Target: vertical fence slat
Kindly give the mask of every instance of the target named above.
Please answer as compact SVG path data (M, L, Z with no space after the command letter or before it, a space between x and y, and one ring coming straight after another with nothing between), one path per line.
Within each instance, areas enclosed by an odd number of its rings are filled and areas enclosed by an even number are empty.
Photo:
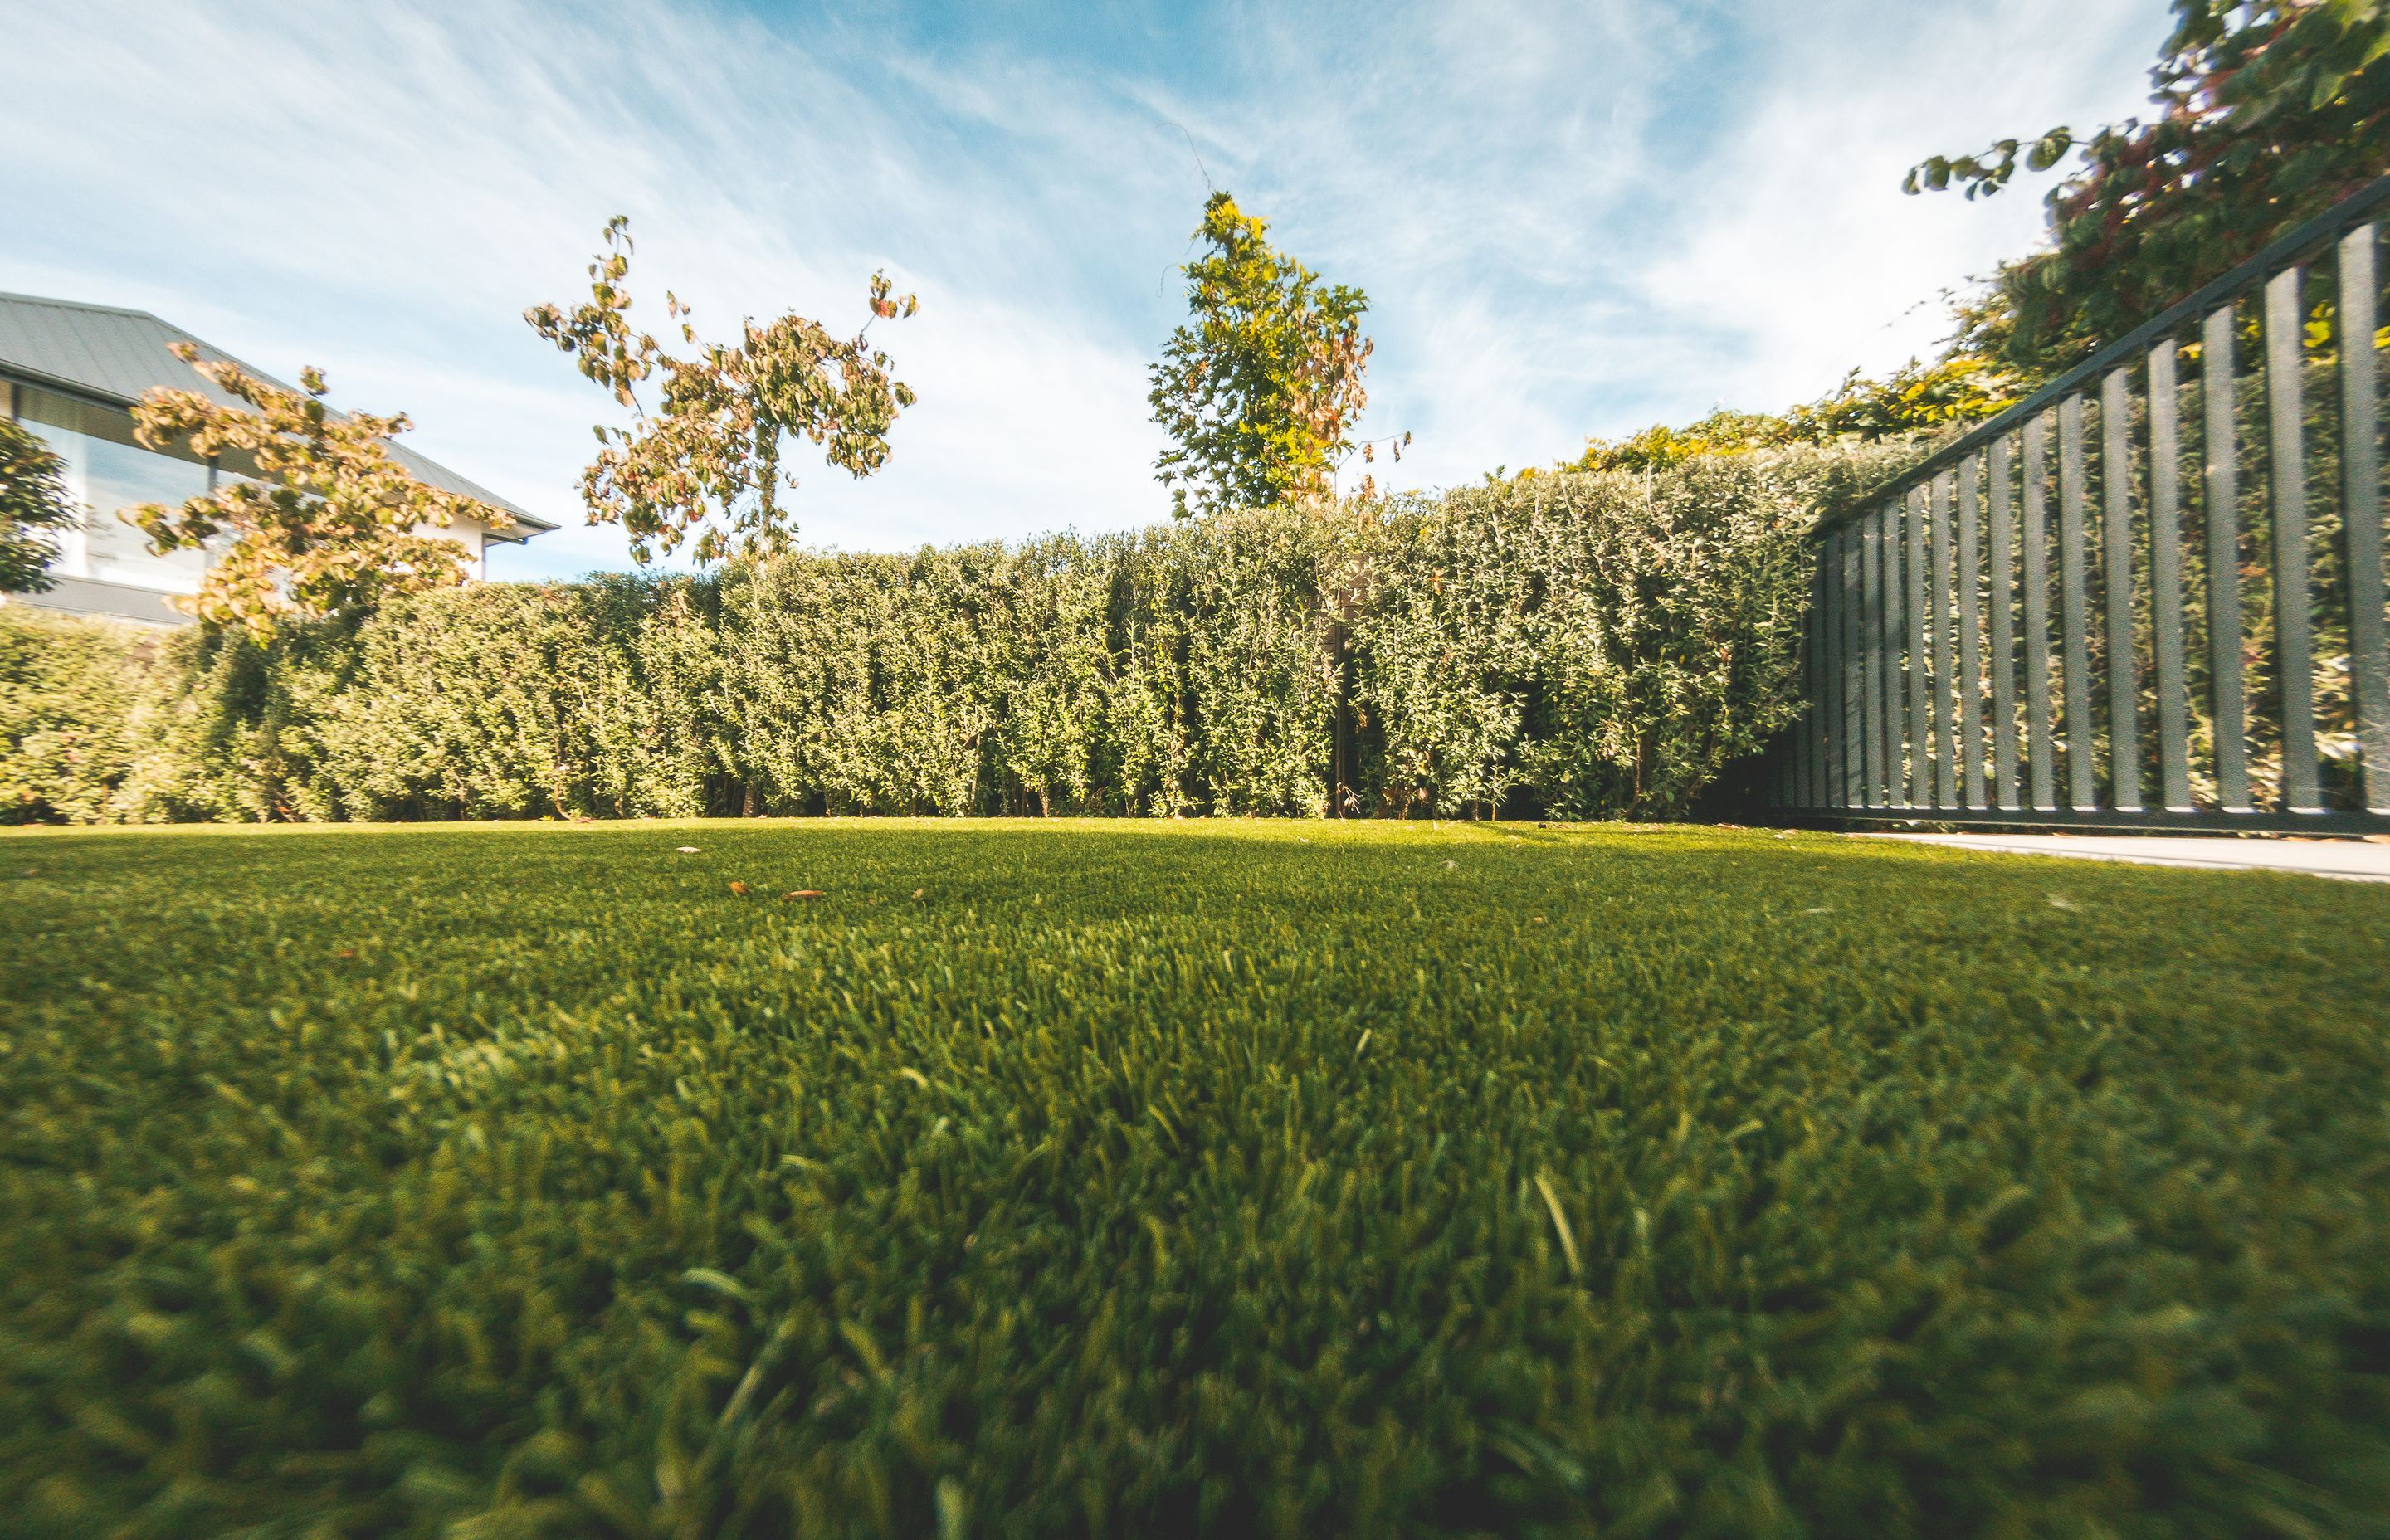
M2120 811L2139 811L2142 805L2138 723L2139 685L2132 609L2133 591L2131 516L2133 468L2130 440L2130 380L2127 368L2111 371L2102 381L2101 412L2104 562L2104 613L2109 695L2111 805Z
M1906 532L1907 621L1904 635L1910 665L1908 679L1910 737L1908 798L1911 806L1934 806L1928 758L1933 741L1929 703L1925 625L1929 618L1926 577L1927 488L1915 488L1904 503Z
M1812 574L1813 600L1809 629L1810 642L1809 691L1805 717L1804 764L1798 805L1807 808L1824 805L1828 747L1830 685L1829 659L1831 622L1825 566L1822 556Z
M1994 792L1998 808L2015 811L2019 806L2015 687L2014 625L2011 610L2015 582L2011 437L2003 433L1991 446L1985 490L1989 511L1990 578L1988 588L1990 612Z
M2177 343L2171 337L2157 343L2148 354L2152 637L2162 803L2169 812L2193 811L2188 768L2188 708L2180 563L2180 469Z
M1883 646L1884 588L1882 568L1884 519L1881 508L1869 515L1862 542L1865 584L1862 599L1864 624L1867 758L1866 804L1873 808L1885 805L1885 761L1883 705L1885 665Z
M1864 601L1868 607L1865 622L1870 666L1867 677L1867 721L1869 725L1869 791L1870 807L1887 805L1883 791L1886 783L1883 699L1886 669L1883 657L1885 589L1882 569L1885 520L1882 507L1870 510L1865 522L1867 549L1875 558Z
M1952 601L1956 585L1956 569L1951 529L1954 478L1937 476L1931 484L1931 571L1927 574L1925 612L1933 665L1932 695L1933 736L1935 755L1934 806L1947 809L1959 804L1953 730L1958 705L1950 628Z
M1817 562L1809 571L1809 624L1806 628L1806 650L1802 674L1804 704L1800 720L1800 778L1792 789L1796 807L1817 807L1826 757L1826 555L1819 551Z
M1845 524L1838 533L1841 635L1838 648L1841 674L1839 692L1842 794L1839 804L1849 809L1863 805L1864 766L1862 705L1865 695L1858 615L1862 589L1857 524Z
M2380 426L2376 353L2377 226L2368 223L2342 238L2338 255L2344 495L2344 535L2351 610L2351 658L2362 777L2362 804L2372 812L2390 813L2390 642L2385 642L2382 490L2377 437Z
M1813 807L1822 802L1826 682L1829 671L1826 639L1831 630L1831 608L1825 574L1831 544L1822 542L1815 555L1809 584L1809 610L1806 625L1806 666L1803 679L1805 687L1803 739L1803 769L1799 792L1799 806Z
M1843 687L1842 664L1842 615L1841 533L1837 531L1829 533L1820 555L1819 581L1822 586L1824 619L1823 723L1819 746L1821 755L1815 799L1820 808L1843 804L1842 713Z
M2062 664L2069 806L2085 811L2096 807L2093 749L2095 732L2090 717L2088 692L2087 554L2085 520L2087 497L2082 394L2068 395L2060 406L2060 550L2062 575Z
M1898 507L1886 508L1882 536L1883 598L1881 613L1883 668L1884 777L1882 805L1895 809L1908 805L1905 775L1905 721L1901 706L1907 652L1904 643L1906 614L1903 571L1903 520Z
M1787 768L1782 806L1790 808L1805 805L1810 749L1811 723L1815 709L1819 621L1816 601L1816 575L1813 569L1807 582L1797 648L1795 675L1800 692L1801 707L1782 738Z
M1809 697L1809 792L1801 802L1818 809L1833 801L1826 792L1831 783L1831 766L1833 763L1833 572L1822 549L1817 563L1817 694Z
M2049 577L2046 510L2048 416L2044 414L2029 420L2023 429L2021 488L2024 579L2025 677L2030 793L2034 809L2056 810L2051 682L2049 665Z
M2221 809L2243 813L2251 808L2247 762L2244 657L2240 585L2236 401L2234 384L2235 308L2229 302L2210 314L2204 322L2201 367L2205 454L2204 487L2212 717L2216 779Z
M1908 581L1900 571L1900 530L1908 521L1896 501L1883 508L1883 606L1875 616L1884 623L1880 635L1883 652L1883 802L1885 808L1908 807L1908 757L1902 751L1902 719L1900 702L1903 666L1908 661L1908 649L1902 644L1902 622L1908 619L1901 601L1908 590Z
M1806 635L1805 709L1801 750L1801 774L1796 789L1797 806L1811 807L1821 805L1824 776L1827 662L1827 637L1830 628L1825 554L1821 549L1811 573Z
M2264 329L2274 528L2276 636L2281 726L2283 806L2290 812L2320 811L2314 730L2312 624L2308 566L2302 381L2305 269L2294 264L2266 284Z
M1979 543L1979 490L1984 457L1978 453L1964 459L1958 470L1958 618L1960 656L1957 681L1959 717L1957 727L1958 756L1964 806L1978 810L1985 806L1985 781L1982 736L1982 671L1979 604L1981 557Z

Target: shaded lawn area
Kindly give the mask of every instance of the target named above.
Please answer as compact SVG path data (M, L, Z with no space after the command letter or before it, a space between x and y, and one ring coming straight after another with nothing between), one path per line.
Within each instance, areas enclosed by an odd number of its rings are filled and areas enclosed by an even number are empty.
M2381 1534L2390 1494L2390 887L2002 857L1766 830L1287 823L935 824L886 821L27 833L0 847L0 1534L576 1535L1471 1534L1999 1535Z

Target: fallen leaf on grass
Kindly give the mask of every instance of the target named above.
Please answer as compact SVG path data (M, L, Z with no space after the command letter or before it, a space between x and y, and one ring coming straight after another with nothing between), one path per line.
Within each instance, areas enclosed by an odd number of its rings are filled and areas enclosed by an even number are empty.
M798 890L783 892L782 902L803 899L807 900L826 896L825 892L817 890Z
M357 955L355 948L341 948L335 953L336 957L341 959L353 959Z
M913 899L918 900L921 899L925 896L926 889L916 889L911 895Z
M731 880L728 885L730 891L733 894L743 897L748 895L751 890L746 882L739 880Z

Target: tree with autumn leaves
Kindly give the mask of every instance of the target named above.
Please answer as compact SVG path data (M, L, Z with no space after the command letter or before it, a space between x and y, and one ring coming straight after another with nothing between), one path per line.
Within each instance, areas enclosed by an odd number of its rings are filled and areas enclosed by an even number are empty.
M693 536L699 561L785 547L793 529L778 494L796 481L783 470L786 440L810 438L830 463L862 478L886 463L894 416L916 400L861 331L844 340L793 312L764 326L749 320L738 343L698 343L687 307L668 292L666 308L695 353L681 357L627 322L628 221L617 216L604 230L610 250L590 263L591 298L570 310L534 305L525 319L638 417L633 428L596 428L602 447L582 481L591 521L621 524L641 563ZM139 442L239 468L207 493L173 507L152 504L127 510L158 552L203 547L215 552L199 591L185 604L205 622L242 628L262 641L286 615L323 615L468 580L470 552L439 533L464 520L503 532L512 521L502 508L422 482L389 454L389 440L411 426L406 417L332 410L322 373L308 366L294 391L184 342L173 350L230 401L189 390L152 389L133 410ZM0 577L11 587L34 585L53 550L44 532L71 514L56 489L55 457L21 434L0 442ZM919 302L876 274L867 302L875 319L914 314ZM659 375L663 383L653 412L639 399L639 387Z
M627 278L633 248L626 216L615 216L604 228L607 250L589 263L590 297L569 310L545 303L525 311L525 320L635 416L633 426L595 429L601 449L582 478L583 499L592 523L619 523L640 564L694 536L693 553L700 562L785 549L793 532L778 494L799 483L784 468L787 442L801 437L821 447L828 462L860 480L886 464L894 417L917 400L867 338L870 321L844 339L793 311L765 325L748 318L737 343L699 343L687 305L667 290L666 310L692 353L675 356L651 334L630 327ZM868 309L873 321L912 316L919 306L880 272L869 280ZM662 382L651 411L639 390L658 376Z
M460 584L470 575L469 551L438 533L464 518L503 532L512 521L499 507L418 481L389 454L390 439L411 426L406 417L332 411L321 371L305 367L298 392L257 377L233 361L203 358L194 344L177 341L171 351L238 404L228 404L196 391L153 388L134 409L136 438L152 448L178 447L210 462L229 461L243 473L221 477L211 491L173 507L151 503L126 511L158 550L218 547L189 609L204 622L244 628L262 641L287 614L322 615L399 594Z

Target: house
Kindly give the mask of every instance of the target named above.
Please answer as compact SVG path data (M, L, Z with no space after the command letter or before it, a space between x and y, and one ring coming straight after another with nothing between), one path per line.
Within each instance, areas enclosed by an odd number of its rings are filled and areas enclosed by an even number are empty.
M197 592L211 554L201 549L154 555L139 529L118 516L121 509L147 503L177 504L207 491L229 470L186 454L148 449L135 441L130 407L155 386L192 390L231 405L232 399L168 351L174 341L195 342L203 357L225 359L230 355L146 312L0 292L0 412L37 433L63 456L71 495L86 509L82 526L62 533L60 554L49 569L56 584L45 593L7 596L10 602L161 624L187 623L170 598ZM488 545L522 542L555 526L401 444L392 443L392 456L420 481L500 507L516 520L505 533L461 521L442 533L470 548L475 577L482 576Z

